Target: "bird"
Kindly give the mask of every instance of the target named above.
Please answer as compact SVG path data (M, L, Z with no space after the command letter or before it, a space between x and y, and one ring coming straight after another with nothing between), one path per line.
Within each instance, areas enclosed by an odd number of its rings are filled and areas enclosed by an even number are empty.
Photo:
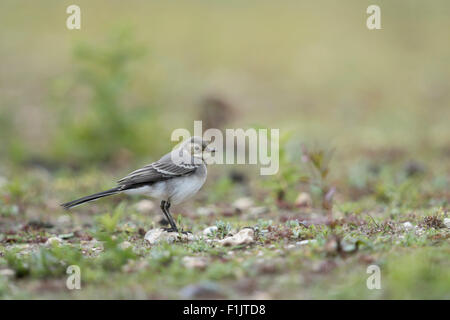
M117 186L108 190L89 195L60 205L65 209L68 209L105 197L122 193L127 194L132 194L145 195L155 199L160 200L160 207L166 219L171 226L164 231L171 232L179 232L175 222L169 210L172 204L176 205L181 203L195 195L201 188L205 182L207 177L207 167L206 163L207 155L216 152L214 148L208 147L210 141L203 140L201 137L195 136L185 140L176 148L162 157L158 160L132 172L117 182Z

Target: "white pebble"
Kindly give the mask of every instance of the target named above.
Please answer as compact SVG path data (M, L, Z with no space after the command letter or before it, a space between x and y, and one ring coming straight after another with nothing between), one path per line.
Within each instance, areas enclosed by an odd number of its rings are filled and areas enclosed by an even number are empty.
M15 275L15 271L11 269L1 269L0 272L0 276L9 277L14 277Z
M63 241L63 240L57 237L52 237L48 238L45 244L46 245L51 245L55 244L60 245Z
M449 228L450 228L450 218L444 218L443 222L446 227Z
M295 201L295 205L299 207L304 207L308 208L312 207L312 200L311 196L307 193L305 192L301 192L297 197Z
M191 269L204 269L207 265L205 258L201 257L195 257L185 256L182 260L182 261L186 268Z
M218 231L218 227L216 226L212 226L205 228L203 231L203 235L207 236L211 236L212 235Z
M213 208L209 207L199 207L196 212L200 216L213 216L215 214L215 210Z
M137 203L136 203L135 207L138 212L142 214L147 214L151 212L155 209L155 205L153 201L145 199L143 200L142 200Z
M238 233L233 236L224 238L223 240L219 240L218 242L224 246L232 246L244 244L250 244L254 242L254 233L253 229L249 228L245 228L241 230Z
M402 225L405 230L410 230L414 229L414 225L410 222L404 222Z
M296 245L300 245L300 246L309 244L314 243L315 243L318 241L314 239L310 239L308 240L304 240L296 242Z
M152 229L150 230L145 234L144 239L150 243L151 245L159 243L163 241L170 243L172 243L179 240L184 241L192 241L196 239L196 237L192 234L188 234L173 232L168 232L162 229L158 228L156 229Z
M119 244L121 245L119 245L121 249L127 249L131 247L132 245L129 241L125 241L121 243Z
M251 198L247 197L243 197L238 199L233 202L233 207L241 211L244 211L248 209L253 206L253 201Z

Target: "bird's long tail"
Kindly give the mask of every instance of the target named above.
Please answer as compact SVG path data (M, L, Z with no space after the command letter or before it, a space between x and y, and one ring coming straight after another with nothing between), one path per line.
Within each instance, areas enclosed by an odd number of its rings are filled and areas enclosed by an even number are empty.
M108 190L83 197L79 199L75 200L62 204L61 205L64 209L68 209L82 204L88 202L96 200L100 198L116 194L120 192L122 192L121 191L120 187L116 187Z

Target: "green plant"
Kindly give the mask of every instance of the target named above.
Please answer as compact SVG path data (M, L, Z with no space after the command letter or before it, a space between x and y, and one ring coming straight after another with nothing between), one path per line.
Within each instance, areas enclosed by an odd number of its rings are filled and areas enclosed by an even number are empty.
M125 28L114 31L104 47L82 43L75 46L73 53L75 69L72 77L67 80L62 80L54 86L54 103L60 104L58 116L59 121L58 132L54 133L55 138L51 144L52 158L79 165L86 165L95 162L110 162L124 156L127 151L140 155L147 154L149 149L153 146L157 146L155 139L147 139L157 133L162 134L156 118L155 106L143 105L132 105L128 102L136 100L129 97L132 91L133 69L134 63L142 57L145 50L141 45L135 43L129 29ZM71 97L75 93L75 98Z
M321 201L322 208L328 211L329 215L331 215L333 202L333 197L335 190L333 186L330 183L329 175L330 171L330 164L334 151L333 149L328 149L324 147L317 146L308 147L304 145L302 149L302 161L306 169L308 175L307 182L312 194L315 194Z
M279 204L286 200L293 201L297 193L296 187L301 180L304 179L304 173L300 170L301 168L294 164L293 158L295 158L295 146L291 146L290 141L291 143L292 132L286 131L280 136L279 157L279 170L277 174L270 177L264 181L264 187L269 188L272 192L279 203Z
M216 234L221 238L223 238L228 235L228 234L231 230L231 225L228 223L220 220L216 222L216 225L217 229Z
M36 252L25 254L20 253L16 250L12 250L5 253L5 257L8 267L15 271L16 277L20 278L30 276L39 278L56 277L62 276L66 271L67 266L72 265L84 266L85 264L84 258L79 249L68 246L61 246L55 245L49 248L41 248Z
M123 214L126 204L124 203L120 203L114 210L113 214L107 213L102 215L97 218L97 220L100 225L102 229L109 233L113 233L117 228L118 223L120 218Z

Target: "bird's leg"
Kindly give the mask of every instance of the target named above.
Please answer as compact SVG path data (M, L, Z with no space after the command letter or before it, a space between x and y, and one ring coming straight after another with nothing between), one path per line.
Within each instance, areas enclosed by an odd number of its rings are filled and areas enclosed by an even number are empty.
M178 228L177 228L175 223L168 209L170 207L170 203L167 201L162 200L161 203L160 207L163 212L164 215L169 223L171 227L172 228L164 228L165 231L170 232L178 232ZM166 205L169 204L168 206Z
M168 214L173 223L174 226L175 224L175 222L169 211L169 209L171 205L172 204L168 201L166 201L166 205L165 207ZM188 231L185 231L181 230L181 233L186 234L186 235L192 232ZM178 232L178 229L176 229L176 232Z
M170 224L172 229L176 232L178 232L178 227L177 229L176 224L173 218L170 213L169 209L171 205L172 204L168 201L166 201L165 204L165 210Z
M166 201L162 200L160 206L161 209L165 217L165 218L170 225L171 223L171 219L168 216L166 212L165 205L166 207ZM172 225L171 226L171 228L163 228L164 230L169 232L174 231Z

